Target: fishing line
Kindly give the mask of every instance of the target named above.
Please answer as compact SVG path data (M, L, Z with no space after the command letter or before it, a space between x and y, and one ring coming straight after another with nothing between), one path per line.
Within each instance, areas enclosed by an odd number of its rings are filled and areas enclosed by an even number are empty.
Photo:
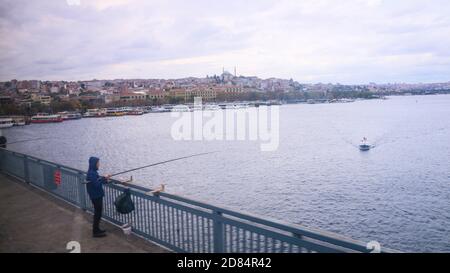
M113 174L109 177L114 177L120 175L132 172L143 169L151 167L168 163L185 159L195 157L202 156L215 153L219 152L217 151L213 151L215 152L211 152L196 154L192 155L178 158L152 164L136 168L124 171L114 174Z

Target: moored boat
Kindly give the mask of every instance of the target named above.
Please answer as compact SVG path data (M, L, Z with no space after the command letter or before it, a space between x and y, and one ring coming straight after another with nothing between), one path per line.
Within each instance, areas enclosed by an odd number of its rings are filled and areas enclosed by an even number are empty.
M1 119L0 120L0 129L9 128L14 126L13 119L11 118L3 118Z
M107 113L105 109L89 109L84 113L83 117L87 118L91 118L104 117L108 114Z
M152 107L151 110L152 113L158 113L171 112L171 110L166 108L162 106L160 107Z
M144 113L144 111L138 109L134 109L129 111L128 110L127 115L135 115L133 116L139 115L143 115Z
M13 126L25 126L26 124L26 123L25 119L21 119L19 120L14 120L13 124L15 125Z
M63 122L63 120L61 116L59 115L55 115L43 114L41 113L34 116L31 119L31 123L56 123Z
M174 106L171 111L174 112L191 112L191 110L188 106L184 105L176 105L178 106Z
M109 116L124 116L126 114L122 109L116 108L110 108L106 109L106 115Z
M63 120L74 120L81 119L82 117L82 115L80 113L76 112L70 112L67 111L63 112L59 112L58 115L60 115Z
M366 137L364 137L361 142L359 146L359 149L362 151L369 151L372 147L368 142Z
M221 107L215 104L207 104L206 106L205 104L204 110L207 111L212 111L221 110Z

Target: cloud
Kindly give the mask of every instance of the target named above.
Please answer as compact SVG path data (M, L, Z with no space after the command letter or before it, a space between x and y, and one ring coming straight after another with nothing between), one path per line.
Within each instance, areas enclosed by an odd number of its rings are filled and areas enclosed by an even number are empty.
M410 82L425 81L447 81L450 70L450 19L447 15L450 11L450 5L444 0L432 0L425 2L417 0L384 1L380 0L353 0L339 1L327 0L235 1L200 1L89 0L80 0L80 5L69 5L66 0L46 0L36 1L14 0L2 0L0 11L0 80L19 79L61 79L72 80L96 78L172 78L220 73L222 66L232 69L235 65L242 74L269 77L293 78L301 82L335 82L348 83L404 81Z

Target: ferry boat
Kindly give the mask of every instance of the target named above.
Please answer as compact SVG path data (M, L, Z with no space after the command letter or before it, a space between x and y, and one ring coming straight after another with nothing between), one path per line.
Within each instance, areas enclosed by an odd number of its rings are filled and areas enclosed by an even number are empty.
M59 115L52 115L41 113L40 113L31 118L31 123L56 123L63 122L63 120L61 116Z
M7 125L11 122L9 121L12 120L12 126L24 126L27 125L27 119L25 116L21 116L17 115L19 116L0 116L0 119L3 124L4 127L1 128L7 128L12 127L9 125Z
M129 112L133 110L131 107L120 107L122 108L117 108L124 114L122 115L127 115L128 113Z
M109 108L107 109L106 110L106 115L109 116L124 116L125 114L125 113L122 109L114 108Z
M88 118L94 118L101 117L105 117L106 115L107 114L105 109L89 109L84 113L83 117Z
M0 120L0 129L9 128L14 126L13 119L11 118L3 118L1 119Z
M57 114L61 116L63 120L77 120L82 118L82 115L80 113L76 112L70 112L64 111L66 112L60 112Z
M364 137L361 141L360 146L359 144L359 149L362 151L369 151L372 147L368 142L366 137Z
M134 109L129 111L128 110L127 115L132 115L136 116L140 115L144 115L144 111L143 111L139 109Z
M20 119L15 119L13 122L14 126L25 126L26 124L26 122L24 118Z

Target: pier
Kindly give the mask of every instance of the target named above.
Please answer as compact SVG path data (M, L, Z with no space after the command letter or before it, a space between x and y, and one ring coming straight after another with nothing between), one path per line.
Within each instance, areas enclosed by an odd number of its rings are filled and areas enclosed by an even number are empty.
M117 183L105 185L104 212L104 219L109 222L106 227L110 231L108 237L100 240L91 238L91 226L90 222L92 207L88 199L85 184L85 173L80 170L0 148L0 210L2 208L0 234L0 252L67 252L66 243L79 240L83 252L164 252L168 250L183 253L268 253L371 252L375 251L368 244L332 233L266 218L213 205L167 193L152 194L150 189L134 185ZM113 202L126 188L130 189L136 209L132 214L122 215L115 210ZM119 227L125 224L132 224L132 236L125 236ZM376 252L396 252L382 247Z

